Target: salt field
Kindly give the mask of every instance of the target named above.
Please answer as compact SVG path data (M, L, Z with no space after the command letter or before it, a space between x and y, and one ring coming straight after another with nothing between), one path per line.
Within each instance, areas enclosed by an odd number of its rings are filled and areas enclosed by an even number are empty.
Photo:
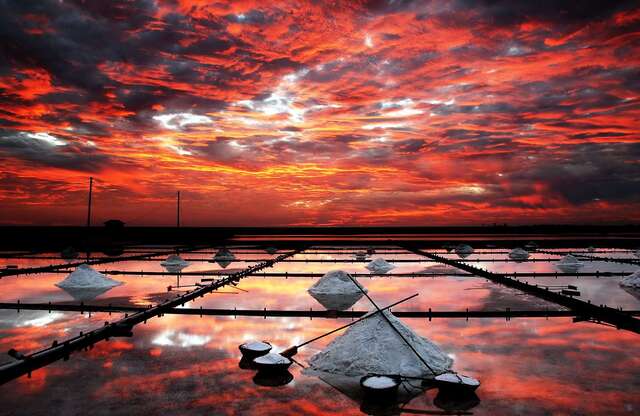
M107 257L99 253L80 253L78 258L64 261L58 252L0 253L0 350L12 352L0 361L2 414L46 415L53 406L66 414L130 414L175 411L181 414L440 414L637 414L640 408L640 362L635 351L639 334L640 297L634 287L620 283L640 269L640 262L631 249L612 246L588 250L575 246L545 248L545 243L513 258L515 243L504 241L490 249L480 240L468 241L474 252L450 250L435 244L381 242L359 246L355 243L314 245L285 237L277 251L241 236L225 245L177 249L171 246L126 246L118 257ZM460 393L437 384L433 376L479 382L476 392ZM117 326L166 302L203 290L202 294L161 310L132 325ZM412 346L406 346L374 310L403 300L388 313ZM48 361L38 361L38 354L65 346L65 340L92 338L80 348L71 348ZM570 252L583 264L577 271L563 272L557 263ZM397 389L386 401L372 400L368 390L378 388ZM256 349L256 365L238 348L242 344ZM288 368L271 374L255 366L283 365ZM291 360L278 354L297 346ZM365 374L378 374L361 385L360 378ZM335 304L317 295L338 297ZM95 332L111 328L105 338Z

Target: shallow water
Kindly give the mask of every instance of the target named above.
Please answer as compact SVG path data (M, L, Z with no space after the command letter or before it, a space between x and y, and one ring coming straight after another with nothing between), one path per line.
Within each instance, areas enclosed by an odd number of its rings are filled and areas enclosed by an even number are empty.
M361 404L314 375L303 373L298 365L291 366L293 381L284 386L273 388L254 385L254 371L240 369L238 345L247 340L268 340L276 352L348 323L350 319L231 317L166 315L134 328L134 338L117 338L96 344L92 350L73 354L68 362L60 361L0 387L1 414L49 415L54 408L58 414L154 414L174 411L179 414L242 414L271 415L294 414L362 414ZM418 333L434 341L455 360L454 369L482 380L477 393L481 402L469 410L477 415L512 414L639 414L640 360L636 353L639 335L587 322L573 323L571 318L551 318L493 319L435 318L431 321L424 319L403 319ZM417 292L419 296L393 310L483 310L562 309L555 305L472 276L401 277L359 277L377 303L385 305ZM123 314L0 310L0 350L15 348L26 354L118 318ZM243 279L237 289L226 288L189 303L185 307L306 310L323 308L306 291L318 277L254 277ZM177 275L162 276L113 275L125 283L85 303L123 305L149 305L174 295ZM77 303L70 295L53 285L67 276L63 273L47 273L26 277L4 277L1 281L0 301ZM608 304L640 309L638 301L617 286L618 277L561 278L563 283L577 284L585 299L606 300ZM294 256L296 260L324 259L328 262L281 262L267 272L321 273L338 268L365 274L364 262L335 263L331 260L353 258L349 253L316 254L306 253ZM534 257L554 259L550 262L482 262L482 266L498 272L554 271L553 261L560 257L538 253ZM398 264L391 273L418 272L435 263L397 249L389 249L385 259L415 260ZM162 271L160 256L153 261L123 261L95 267L99 270ZM435 388L420 394L406 405L407 410L440 411ZM327 337L301 349L296 358L302 365L336 336ZM192 263L185 271L222 270L217 264L191 259ZM600 271L630 271L638 267L616 263L597 262ZM240 259L257 260L273 256L252 252L232 249ZM184 259L212 258L213 251L185 254ZM203 276L181 276L181 285L198 283ZM538 284L555 284L560 278L530 278ZM357 310L372 309L364 297L352 307ZM235 261L227 270L245 267L252 262ZM496 258L506 258L506 254L492 254Z

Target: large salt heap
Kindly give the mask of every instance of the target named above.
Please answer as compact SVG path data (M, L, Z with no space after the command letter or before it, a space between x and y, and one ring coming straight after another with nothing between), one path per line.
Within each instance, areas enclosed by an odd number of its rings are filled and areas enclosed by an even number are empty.
M509 258L515 261L523 261L529 258L530 255L529 252L523 249L518 247L510 251L509 256Z
M214 255L213 260L223 268L225 268L229 265L236 260L235 255L225 248L222 248Z
M64 290L77 300L82 301L94 299L94 298L116 286L123 284L122 282L112 279L98 272L86 264L81 264L62 281L55 285Z
M563 272L570 273L576 272L585 265L577 259L577 258L570 254L569 254L564 257L558 262L556 263L556 267Z
M349 327L344 334L336 338L322 351L311 357L309 361L310 369L347 376L363 376L370 373L419 377L432 377L433 374L398 335L379 312ZM450 371L453 361L438 346L427 339L419 336L387 310L384 314L434 371L438 374Z
M465 258L472 254L473 254L474 250L472 247L466 244L460 244L455 247L455 251L458 256L462 258Z
M344 310L354 305L363 295L363 291L367 293L367 289L361 286L357 281L353 280L347 272L340 270L335 270L328 272L308 289L308 293L321 304L326 308L330 310Z
M367 269L373 273L381 273L383 274L395 268L395 265L388 262L382 257L378 257L369 263L365 266Z
M624 287L636 289L640 289L640 269L632 274L627 276L622 279L621 280L619 284Z

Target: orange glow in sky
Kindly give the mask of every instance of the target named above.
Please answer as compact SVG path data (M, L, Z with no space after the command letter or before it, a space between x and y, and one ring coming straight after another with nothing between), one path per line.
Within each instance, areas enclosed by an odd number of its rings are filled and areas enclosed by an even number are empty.
M635 2L544 2L392 1L282 2L247 1L219 2L177 0L171 1L86 2L82 1L4 2L0 6L0 223L9 224L82 225L84 217L88 176L95 177L94 222L117 217L131 225L173 225L176 190L182 191L184 225L412 225L631 222L640 220L640 10Z

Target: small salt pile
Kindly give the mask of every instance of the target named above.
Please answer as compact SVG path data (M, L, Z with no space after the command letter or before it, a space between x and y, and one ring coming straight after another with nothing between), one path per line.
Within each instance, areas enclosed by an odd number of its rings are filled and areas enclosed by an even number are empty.
M621 280L619 284L624 287L636 289L640 289L640 269L632 274L627 276L622 279Z
M459 271L457 269L447 265L440 264L436 264L427 267L418 273L426 273L424 274L433 273L437 274L448 273L455 273Z
M222 248L214 255L213 260L222 267L225 268L229 265L236 260L236 259L235 255L225 248Z
M634 254L636 257L640 257L640 249L636 250L635 250Z
M265 250L268 254L273 255L273 254L277 253L278 249L274 247L267 247Z
M564 272L569 273L575 272L582 268L584 264L577 259L577 258L570 254L568 254L560 260L560 261L556 263L556 267L560 269L560 270Z
M308 293L321 304L326 308L330 310L344 310L354 305L363 295L362 291L367 292L367 289L363 287L358 283L351 280L350 276L347 272L340 270L335 270L328 272L313 285L308 289Z
M61 258L65 259L66 260L71 260L79 257L79 253L72 247L67 247L61 251Z
M368 263L365 267L373 273L381 273L383 274L395 268L395 265L391 264L381 257L379 257Z
M371 373L419 377L430 377L435 376L398 335L379 312L353 325L342 335L334 339L324 350L309 359L310 369L347 376L363 376ZM419 336L401 321L388 311L383 311L385 315L404 337L437 374L448 372L453 362L439 347L427 339Z
M96 288L109 288L124 284L122 282L112 279L98 272L86 264L82 264L77 267L75 271L71 273L62 281L55 285L61 288L77 288L81 289L85 288L89 289Z
M360 252L356 252L354 256L357 261L362 261L366 260L367 253L363 251L358 251Z
M455 251L458 256L462 258L468 257L469 255L473 254L474 250L472 247L466 244L460 244L455 247Z
M175 273L180 271L190 265L190 263L181 258L179 255L173 254L168 256L166 260L160 263L162 266L170 272Z
M530 256L529 252L518 247L518 248L513 249L509 254L509 258L516 261L523 261L529 258L529 254Z

